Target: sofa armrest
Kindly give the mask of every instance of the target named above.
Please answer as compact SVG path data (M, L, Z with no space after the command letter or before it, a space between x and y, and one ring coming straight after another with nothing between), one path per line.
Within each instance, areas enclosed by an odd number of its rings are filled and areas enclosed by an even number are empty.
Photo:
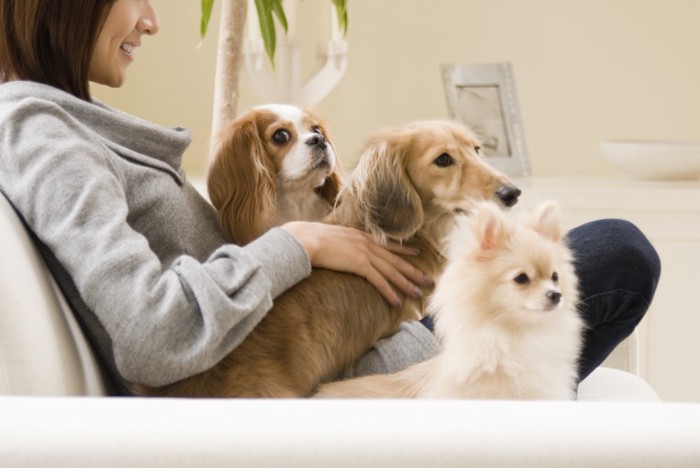
M578 385L577 400L586 402L597 401L660 401L660 398L654 389L644 380L640 377L629 372L618 369L605 367L599 367Z
M198 400L122 398L56 398L0 397L0 459L4 468L60 467L163 466L170 468L197 466L217 467L244 466L332 467L383 466L421 467L504 466L572 467L585 466L648 467L697 466L700 462L700 405L660 403L609 403L412 400Z

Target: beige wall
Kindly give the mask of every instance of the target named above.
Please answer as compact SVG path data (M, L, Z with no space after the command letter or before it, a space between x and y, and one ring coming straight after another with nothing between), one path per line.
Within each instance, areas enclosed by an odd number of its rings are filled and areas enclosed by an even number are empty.
M441 63L483 63L505 61L513 62L528 149L535 175L618 174L600 155L598 141L608 138L677 139L700 140L700 32L700 0L350 0L349 70L339 86L316 108L329 124L337 146L349 169L366 137L378 127L401 124L414 119L448 117L439 68ZM121 109L165 125L180 125L192 129L195 141L186 156L185 165L191 175L203 175L208 147L218 12L214 11L213 29L199 49L199 0L153 0L161 19L161 34L145 39L125 87L118 91L95 87L94 95ZM316 32L329 0L303 0L300 20ZM245 76L241 77L241 110L259 102Z

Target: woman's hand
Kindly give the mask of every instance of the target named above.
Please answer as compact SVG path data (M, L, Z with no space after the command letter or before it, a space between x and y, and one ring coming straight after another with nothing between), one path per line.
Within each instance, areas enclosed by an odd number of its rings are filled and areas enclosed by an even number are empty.
M369 234L354 228L319 223L295 221L286 224L281 227L294 235L306 250L311 262L311 266L355 274L366 278L382 294L391 305L398 308L403 302L392 287L394 286L409 296L417 299L422 297L422 290L416 285L427 286L432 285L432 280L414 266L395 254L414 255L418 253L415 249L397 244L392 242L385 248L377 244Z

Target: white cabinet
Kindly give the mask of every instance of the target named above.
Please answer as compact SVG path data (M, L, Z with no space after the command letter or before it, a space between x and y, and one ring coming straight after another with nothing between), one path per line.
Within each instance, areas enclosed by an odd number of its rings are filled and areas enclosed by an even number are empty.
M640 373L666 401L700 401L700 181L679 182L638 181L617 179L566 178L528 178L515 181L523 191L519 207L531 207L544 200L556 200L562 207L567 228L595 219L606 218L622 218L633 222L645 233L659 253L662 264L661 278L651 307L640 327Z

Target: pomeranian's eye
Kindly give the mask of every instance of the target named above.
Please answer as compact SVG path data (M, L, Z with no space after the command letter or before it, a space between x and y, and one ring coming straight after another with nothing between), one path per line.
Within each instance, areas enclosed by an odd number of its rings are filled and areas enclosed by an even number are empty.
M283 129L280 129L275 132L272 137L272 141L276 144L279 145L283 145L289 142L291 138L291 134L287 130Z
M453 158L447 153L443 153L437 157L433 162L439 167L447 167L453 164L454 162Z
M551 279L554 283L558 283L559 280L559 276L557 272L554 272L552 275Z
M474 146L474 151L478 154L480 154L481 147L479 146Z
M527 274L523 273L522 273L518 275L513 279L516 283L523 285L529 283L530 280Z

